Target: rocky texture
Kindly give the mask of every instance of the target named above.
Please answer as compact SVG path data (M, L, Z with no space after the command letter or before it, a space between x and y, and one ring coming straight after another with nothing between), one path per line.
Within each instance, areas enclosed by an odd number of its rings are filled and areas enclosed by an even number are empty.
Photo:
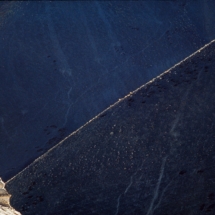
M5 188L5 184L0 177L0 205L8 207L6 206L10 206L10 202L9 202L11 195L7 192Z
M6 191L5 187L5 184L1 179L0 177L0 215L21 215L21 214L13 209L10 205L10 200L9 202L11 195Z
M215 35L215 4L214 0L206 0L188 1L183 1L65 1L14 1L0 2L0 140L0 175L6 180L13 176L73 131L77 129L93 117L118 100L186 57L213 39Z
M10 207L5 207L0 205L0 215L21 215L21 214L12 208Z
M116 215L123 214L168 215L190 215L215 214L215 157L214 153L215 121L215 40L208 45L194 54L127 96L100 114L46 153L8 182L6 187L12 194L12 204L26 215L31 214L51 215L88 214L111 214Z

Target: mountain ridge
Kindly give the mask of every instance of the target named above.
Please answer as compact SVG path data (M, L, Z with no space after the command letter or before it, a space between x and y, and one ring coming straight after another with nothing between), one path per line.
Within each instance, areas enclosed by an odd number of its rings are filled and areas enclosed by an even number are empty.
M214 212L214 183L215 175L213 171L215 158L213 154L214 148L213 141L215 114L214 76L215 60L215 40L207 45L157 78L130 94L90 121L33 163L26 169L6 183L7 190L12 194L11 204L24 214L45 214L49 215L62 214L143 214L149 215L164 214L201 214L205 211L209 214Z
M19 174L26 169L35 162L36 162L41 159L42 159L51 151L57 147L63 142L71 136L75 134L80 130L86 126L91 122L96 119L100 117L116 105L128 98L134 94L139 90L140 90L148 85L161 78L171 70L172 70L179 65L192 57L203 50L203 49L207 47L211 44L215 42L215 40L212 40L210 43L206 44L201 48L181 61L176 64L169 69L149 81L135 90L131 92L124 97L119 99L118 101L111 105L107 108L94 117L79 128L66 137L57 144L51 148L45 153L37 158L28 166L21 171L16 175L7 181L8 182L18 175Z
M0 176L6 181L20 171L63 139L95 116L114 102L169 68L213 39L215 35L214 23L215 19L215 0L197 0L184 2L174 1L127 1L123 2L91 1L50 1L17 1L1 3L0 8L0 65L0 135L1 139L0 152Z

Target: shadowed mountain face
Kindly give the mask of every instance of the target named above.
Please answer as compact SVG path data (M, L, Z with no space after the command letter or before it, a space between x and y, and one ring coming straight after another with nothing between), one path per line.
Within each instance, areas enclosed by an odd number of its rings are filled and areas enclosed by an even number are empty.
M62 2L0 2L0 9L0 136L1 140L0 147L0 175L5 180L13 176L35 159L56 144L70 133L78 128L111 104L172 66L192 53L214 38L215 34L214 24L215 20L215 2L212 0L200 1L150 1L132 2L128 1L118 2L87 2L83 1L75 2L66 1Z
M214 154L215 148L214 142L215 126L215 78L214 74L215 66L215 42L213 42L134 92L103 112L71 135L37 160L7 183L6 187L12 195L12 205L24 214L39 214L44 215L95 214L119 214L174 215L206 214L215 214L215 158Z

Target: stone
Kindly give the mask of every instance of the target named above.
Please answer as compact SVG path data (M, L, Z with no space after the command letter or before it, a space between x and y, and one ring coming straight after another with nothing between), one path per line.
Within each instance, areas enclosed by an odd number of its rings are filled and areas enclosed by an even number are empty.
M20 173L6 183L6 187L12 195L11 203L25 215L36 214L40 215L101 214L129 215L133 214L156 215L190 215L215 214L215 146L214 142L215 126L215 77L214 73L215 63L215 40L138 89L132 92L91 120L36 160Z
M20 213L10 206L10 199L11 195L7 192L5 188L5 184L0 177L0 215L21 215Z

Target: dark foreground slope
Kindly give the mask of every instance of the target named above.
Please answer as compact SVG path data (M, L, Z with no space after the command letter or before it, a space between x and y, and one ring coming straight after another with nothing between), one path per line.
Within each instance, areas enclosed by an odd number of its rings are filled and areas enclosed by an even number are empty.
M63 139L116 101L171 67L215 38L215 0L151 1L48 1L0 1L0 152L0 175L5 181L17 174L34 160L58 143Z
M215 133L215 74L215 41L158 77L129 95L102 113L71 135L8 182L6 187L12 195L12 205L24 214L58 215L81 214L121 214L168 215L215 214L215 147L214 143Z

